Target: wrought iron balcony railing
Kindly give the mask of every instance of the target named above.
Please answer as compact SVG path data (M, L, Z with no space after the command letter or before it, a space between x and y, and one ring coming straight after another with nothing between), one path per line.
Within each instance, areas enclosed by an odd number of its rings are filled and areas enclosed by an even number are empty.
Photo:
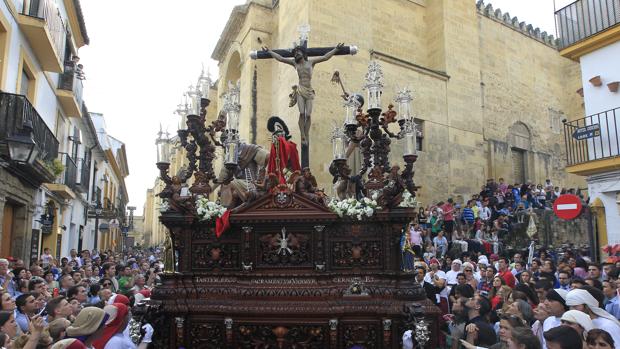
M72 189L77 189L77 175L78 177L77 165L75 161L69 154L65 153L59 153L61 161L65 167L63 174L57 178L56 183L58 184L62 184L66 185Z
M78 159L77 162L77 185L78 189L84 193L88 193L90 186L90 167L91 163L89 158L85 158L83 159Z
M39 149L39 157L46 161L53 161L58 155L59 142L47 125L25 96L2 92L0 92L0 145L5 145L6 138L20 131L26 121L31 121L33 128L33 138ZM7 154L6 149L2 149L2 155Z
M58 88L63 90L72 91L78 103L78 107L82 105L83 83L82 84L83 74L80 68L75 62L71 61L64 61L64 69L63 73L59 74Z
M616 25L620 24L620 0L578 0L556 11L555 13L557 36L559 37L560 49L565 48L612 27Z
M591 115L584 118L564 123L564 132L566 144L567 156L567 165L570 166L596 160L601 160L620 156L620 107L599 113Z
M62 63L65 59L65 50L67 34L67 26L62 17L59 9L55 1L51 0L24 0L22 14L33 17L39 18L44 20L48 29L57 54Z

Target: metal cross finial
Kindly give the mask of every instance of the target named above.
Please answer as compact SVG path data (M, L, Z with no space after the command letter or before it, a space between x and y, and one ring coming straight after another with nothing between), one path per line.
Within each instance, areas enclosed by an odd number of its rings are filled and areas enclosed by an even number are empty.
M298 30L300 41L299 45L303 45L303 43L308 41L310 31L311 31L309 24L303 24L298 27Z
M278 242L279 246L277 254L292 254L293 251L288 247L288 241L289 237L287 236L285 227L283 227L281 233L281 237L278 237Z

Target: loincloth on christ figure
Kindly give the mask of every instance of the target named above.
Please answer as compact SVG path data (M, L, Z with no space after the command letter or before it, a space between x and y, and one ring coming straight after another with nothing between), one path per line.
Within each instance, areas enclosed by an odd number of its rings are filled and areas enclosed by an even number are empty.
M296 85L292 86L292 91L289 95L289 107L294 107L297 103L297 98L300 96L304 98L306 100L313 100L315 95L315 93L314 89L299 85Z

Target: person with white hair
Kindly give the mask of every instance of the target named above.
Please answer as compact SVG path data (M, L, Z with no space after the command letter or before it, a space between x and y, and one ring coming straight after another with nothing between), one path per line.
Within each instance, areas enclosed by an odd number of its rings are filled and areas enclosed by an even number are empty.
M620 322L615 317L599 307L599 303L590 292L583 289L575 289L568 292L566 299L566 303L570 308L572 310L579 310L589 315L595 328L601 329L607 331L612 337L615 343L620 343Z
M450 270L446 273L447 283L449 286L453 286L457 284L457 277L462 271L462 265L463 265L462 261L458 259L454 259L452 262L451 266L451 270Z

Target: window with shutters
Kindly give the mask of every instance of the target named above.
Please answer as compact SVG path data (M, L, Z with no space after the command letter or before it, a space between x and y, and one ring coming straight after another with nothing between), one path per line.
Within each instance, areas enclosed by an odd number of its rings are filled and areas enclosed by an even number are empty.
M18 76L16 90L20 94L26 96L32 105L36 107L35 103L36 97L36 74L37 72L35 66L32 61L27 55L22 48L18 71L20 72Z

